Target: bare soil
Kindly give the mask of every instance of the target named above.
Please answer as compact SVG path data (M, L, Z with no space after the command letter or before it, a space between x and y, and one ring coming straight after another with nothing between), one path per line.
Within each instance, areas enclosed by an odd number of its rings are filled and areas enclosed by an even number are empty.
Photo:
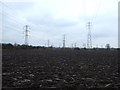
M116 50L105 50L107 49L99 50L82 50L62 49L57 49L51 48L53 49L3 49L2 60L2 84L3 88L53 88L51 89L58 88L73 88L77 90L81 88L119 88L120 86L120 82L118 68L118 51ZM68 90L70 89L65 89Z

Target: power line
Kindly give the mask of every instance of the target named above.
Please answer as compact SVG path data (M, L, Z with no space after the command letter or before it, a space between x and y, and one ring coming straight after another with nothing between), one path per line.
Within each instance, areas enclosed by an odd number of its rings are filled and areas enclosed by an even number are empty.
M12 22L14 21L15 24L16 22L19 26L20 24L24 25L23 22L24 21L19 18L13 17L14 16L9 13L4 11L1 13L3 16L2 15L3 23ZM19 22L18 23L18 21L19 21Z
M92 23L97 17L97 15L100 9L101 3L102 5L102 0L100 0L99 2L98 0L98 5L96 5L96 9L95 13L91 19ZM91 18L89 17L87 17L86 12L87 14L86 5L86 0L84 0L83 5L84 5L83 8L84 8L85 20L86 21L89 19ZM86 20L86 19L87 19L87 20Z
M100 8L102 4L102 1L104 0L100 0L96 8L96 12L94 17L93 15L93 21L95 21L98 15Z
M6 31L10 30L13 30L19 32L21 32L19 28L12 27L11 25L6 25L4 24L3 28L2 26L3 30L8 30Z
M87 20L86 9L86 0L83 0L83 6L84 10L83 8L84 14L84 19L86 23Z
M4 2L0 1L0 3L2 6L1 10L3 11L1 12L0 12L2 15L3 20L7 18L5 17L6 15L9 19L6 20L13 19L10 21L14 21L13 20L17 23L19 24L17 25L21 24L24 25L23 22L25 23L25 20L24 22L23 17L19 16L21 17L17 17L15 16L20 14L14 9L10 7L6 4ZM4 23L6 23L5 21ZM18 21L19 21L19 22L18 23ZM20 21L21 21L21 22L20 23Z

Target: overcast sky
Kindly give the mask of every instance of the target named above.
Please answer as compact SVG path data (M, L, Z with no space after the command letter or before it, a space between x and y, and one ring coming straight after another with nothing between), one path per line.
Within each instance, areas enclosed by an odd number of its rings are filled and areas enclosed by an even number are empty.
M24 44L25 27L23 26L27 25L30 26L29 33L29 38L28 40L30 45L47 45L47 41L49 40L51 45L58 47L60 46L62 47L63 36L65 33L66 37L66 46L72 47L71 46L71 45L76 43L78 47L83 47L84 42L86 45L87 41L87 35L88 33L87 22L91 22L91 29L92 41L93 47L99 46L99 47L103 46L103 47L108 43L113 47L117 47L118 45L118 1L120 0L2 0L2 3L0 3L0 13L2 13L2 18L0 18L2 21L2 34L3 36L2 41L8 43L8 42L15 43Z

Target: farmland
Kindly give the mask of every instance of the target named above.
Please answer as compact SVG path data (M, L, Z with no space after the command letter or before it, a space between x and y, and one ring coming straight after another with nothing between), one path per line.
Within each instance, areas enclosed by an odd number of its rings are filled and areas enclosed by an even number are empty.
M112 50L100 49L102 50L88 50L80 49L82 50L65 49L45 48L39 48L37 49L3 49L2 62L2 84L3 88L11 87L12 88L16 87L19 88L76 88L73 90L78 90L81 88L118 88L120 85L120 79L118 79L119 74L118 71L118 52L116 49Z

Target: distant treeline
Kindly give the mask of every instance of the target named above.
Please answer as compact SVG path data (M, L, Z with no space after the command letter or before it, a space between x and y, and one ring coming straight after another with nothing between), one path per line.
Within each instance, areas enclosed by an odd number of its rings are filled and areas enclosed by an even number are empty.
M46 48L42 46L38 46L26 45L22 44L24 45L14 44L14 45L10 43L7 44L3 43L1 45L3 50L4 49L10 49L19 48L26 49L39 48Z
M0 42L0 47L1 45L2 49L36 49L41 48L45 49L50 48L54 48L55 50L56 47L52 47L53 46L48 47L42 46L38 46L26 45L22 44L24 45L16 44L7 43L3 43L1 44ZM84 47L84 48L75 47L77 48L64 47L66 48L61 48L62 49L68 49L81 50L82 49L87 50L89 49ZM107 49L109 50L112 49L118 49L119 51L120 48L90 48L93 50ZM56 48L60 48L61 47L58 47Z

